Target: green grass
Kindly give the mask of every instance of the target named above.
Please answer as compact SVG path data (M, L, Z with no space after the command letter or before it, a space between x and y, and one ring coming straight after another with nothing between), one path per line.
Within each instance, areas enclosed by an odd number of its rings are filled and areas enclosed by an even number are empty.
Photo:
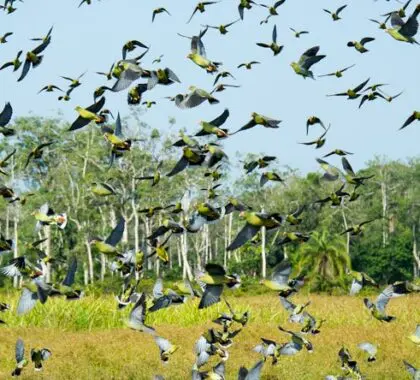
M193 347L195 341L204 330L212 326L211 320L227 308L222 303L200 312L197 308L198 300L189 300L186 304L149 314L146 322L155 327L158 333L181 347L175 354L168 365L161 364L156 346L150 336L127 329L123 326L130 309L117 310L115 298L108 295L100 297L89 296L79 301L68 302L60 298L49 299L45 305L39 305L28 315L17 317L14 312L18 297L17 292L0 297L11 302L12 311L1 315L8 325L0 328L0 379L7 378L14 366L14 345L17 338L22 336L28 349L35 346L50 348L53 353L42 374L34 373L32 365L25 369L23 379L149 379L155 374L161 373L167 379L188 379L194 362ZM314 354L303 352L292 358L282 357L279 364L274 367L267 363L264 368L263 379L322 379L326 374L341 374L337 353L342 344L346 344L369 379L410 379L402 364L403 358L420 368L420 349L406 338L420 321L420 296L401 297L390 301L388 311L398 319L390 324L383 324L371 318L363 306L362 297L311 295L300 295L292 299L297 302L312 301L308 311L317 317L325 317L327 321L320 334L310 338L314 346ZM299 329L298 325L287 323L287 317L275 295L229 298L237 310L251 310L250 322L237 338L230 350L230 358L227 364L227 379L234 379L240 365L252 366L260 357L251 350L259 341L260 337L271 338L280 343L289 339L276 328L279 324L294 330ZM356 347L361 341L369 341L379 345L378 362L367 363L364 356Z

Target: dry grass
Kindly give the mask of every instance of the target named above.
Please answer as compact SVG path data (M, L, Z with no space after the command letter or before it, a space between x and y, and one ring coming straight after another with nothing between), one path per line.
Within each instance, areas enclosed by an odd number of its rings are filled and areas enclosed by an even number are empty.
M95 299L88 297L82 301L69 303L59 300L49 300L45 307L36 309L29 315L19 319L11 314L3 316L10 326L0 327L0 379L7 378L14 366L14 345L18 337L24 338L27 350L31 347L46 347L52 350L53 356L45 364L45 370L41 373L34 373L32 365L26 368L21 379L69 379L73 380L96 379L152 379L154 374L162 374L167 379L190 379L190 370L194 361L193 348L194 342L204 330L212 325L211 321L224 307L220 304L202 312L197 311L195 301L182 306L154 313L148 320L156 329L158 333L181 347L166 366L159 361L158 350L150 336L123 328L123 320L128 311L121 312L115 311L114 300L110 297ZM395 322L384 324L370 318L362 304L362 298L312 295L308 297L298 296L294 300L303 302L309 298L312 302L308 311L315 315L328 319L319 336L309 337L314 345L314 353L302 352L294 357L282 357L278 365L273 367L268 362L263 369L263 379L323 379L326 374L340 374L340 366L336 355L342 344L346 345L358 361L362 371L370 379L410 379L402 364L403 358L420 368L420 349L406 338L420 320L420 296L403 297L391 300L388 312L398 317ZM252 366L259 359L259 355L251 350L263 336L281 342L287 341L287 337L276 328L280 324L296 330L297 325L289 324L277 298L269 295L232 299L233 306L242 310L249 308L251 312L251 320L230 349L230 358L227 364L227 379L235 379L240 365ZM379 346L378 361L368 364L365 357L356 347L361 341L369 341Z

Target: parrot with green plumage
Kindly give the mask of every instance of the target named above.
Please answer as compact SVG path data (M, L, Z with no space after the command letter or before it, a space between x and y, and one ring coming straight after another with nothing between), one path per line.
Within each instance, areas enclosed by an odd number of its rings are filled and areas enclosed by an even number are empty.
M320 46L314 46L303 53L300 58L298 62L291 62L291 66L295 72L297 74L301 76L305 79L309 77L310 78L315 79L313 73L310 69L313 65L317 63L326 57L326 55L317 55L320 49Z

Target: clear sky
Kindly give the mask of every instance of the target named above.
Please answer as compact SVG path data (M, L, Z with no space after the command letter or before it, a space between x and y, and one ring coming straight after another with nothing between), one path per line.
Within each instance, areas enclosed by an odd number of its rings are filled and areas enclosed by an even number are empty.
M221 104L211 106L206 103L192 110L180 110L164 97L186 92L191 84L211 91L214 78L186 58L190 48L189 40L179 37L176 32L188 35L198 34L202 24L217 25L237 20L239 0L224 0L208 7L204 14L196 13L190 24L185 24L197 2L189 0L175 1L108 0L94 1L92 5L78 8L79 0L25 0L12 15L0 14L0 35L13 30L8 43L0 45L0 63L12 59L20 48L26 51L36 46L29 38L44 36L53 24L52 44L45 50L44 62L19 83L15 82L19 74L8 69L0 72L0 107L8 100L12 103L15 116L35 115L55 117L59 111L70 122L76 118L75 105L92 105L92 91L105 82L95 71L107 71L112 63L121 58L121 47L128 40L137 39L152 47L141 63L145 68L170 67L183 83L170 86L159 86L144 95L144 100L156 100L158 105L144 113L143 121L162 130L169 128L168 117L176 117L175 131L184 126L191 133L198 130L198 120L212 120L228 107L231 115L224 127L234 131L246 123L253 111L283 120L278 130L257 128L232 136L223 145L233 161L235 152L262 152L278 156L280 164L289 165L304 172L318 168L314 159L336 147L356 153L350 160L356 170L375 155L386 155L395 159L419 155L419 122L402 131L397 130L415 109L420 110L420 47L395 41L368 19L403 6L397 1L352 0L342 14L342 20L334 22L321 8L335 9L345 3L340 1L289 0L278 9L279 16L272 17L268 24L258 25L267 13L266 9L256 6L245 12L245 20L232 26L225 37L215 30L209 30L203 40L210 59L223 62L223 69L231 71L237 80L223 79L223 83L238 84L242 87L215 94ZM372 83L388 83L384 90L392 95L404 90L404 94L390 104L380 99L367 103L359 110L359 101L349 101L344 98L327 98L326 94L344 91L359 84L369 77ZM312 68L315 74L324 74L356 63L341 79L331 78L304 79L294 74L289 64L314 45L321 45L320 53L328 56ZM76 77L86 71L81 86L74 91L70 103L57 101L57 93L36 94L46 84L54 84L64 88L68 85L60 76ZM319 150L296 143L318 137L321 130L315 126L309 137L305 136L306 118L317 114L326 124L331 123L325 147ZM125 91L116 94L108 93L106 107L127 117L130 113ZM275 58L270 50L257 47L255 42L270 42L274 22L278 31L278 41L285 47ZM365 36L375 37L375 41L367 45L369 53L361 54L345 46L349 40L359 40ZM239 63L253 60L261 61L251 71L235 69ZM152 9L165 6L172 15L161 14L151 23ZM311 32L296 39L288 27ZM152 66L152 60L164 53L161 64ZM413 1L409 14L417 2ZM338 163L335 158L329 162Z

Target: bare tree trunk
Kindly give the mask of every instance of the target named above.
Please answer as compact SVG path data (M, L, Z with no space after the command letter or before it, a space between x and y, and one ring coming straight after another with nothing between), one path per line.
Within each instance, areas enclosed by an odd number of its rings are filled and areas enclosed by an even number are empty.
M88 239L86 239L85 243L87 251L88 265L88 271L90 283L93 284L94 282L94 272L93 259L92 255L91 246L89 243Z
M45 228L46 237L47 239L45 243L46 243L46 250L45 252L48 257L52 256L51 255L51 227L50 225L46 225ZM51 265L48 261L47 265L46 278L46 282L51 282Z
M89 283L89 274L88 269L85 262L83 264L84 281L84 285L87 286Z
M10 220L9 205L6 206L6 211L5 234L6 239L9 239L9 224Z
M106 272L106 257L105 255L101 253L101 271L100 275L101 281L104 281Z
M350 255L350 232L349 232L347 233L346 234L346 249L347 255L351 256ZM346 217L344 211L344 210L341 206L341 209L343 221L344 226L346 230L348 229L348 225Z
M135 252L139 252L139 218L137 210L137 205L134 196L133 196L131 200L132 210L134 221L134 246ZM134 194L135 190L135 178L133 175L132 182L132 194Z
M382 204L382 216L383 220L382 223L382 246L384 247L387 245L388 241L388 230L387 209L387 187L385 181L384 175L382 176L383 178L381 184Z
M187 234L185 233L181 235L182 248L181 252L183 261L183 279L188 278L190 281L193 278L190 266L188 262L187 256L188 250L188 243Z
M14 217L14 244L13 257L16 258L18 257L18 224L17 209L16 209ZM13 279L13 285L16 289L18 286L18 277L15 276Z
M266 278L266 229L267 228L263 227L261 229L261 247L262 263L261 274L262 278Z
M415 278L419 277L420 267L420 258L419 253L417 250L416 230L416 226L414 223L412 228L413 242L413 259L414 257L413 273Z

